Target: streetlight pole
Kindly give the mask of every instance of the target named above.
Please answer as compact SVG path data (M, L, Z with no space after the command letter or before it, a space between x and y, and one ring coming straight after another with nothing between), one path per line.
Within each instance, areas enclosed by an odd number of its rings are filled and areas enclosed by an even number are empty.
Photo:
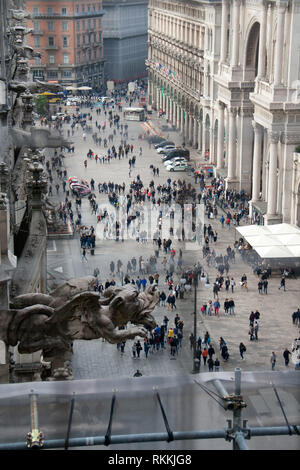
M200 358L197 358L197 297L198 277L198 272L196 268L195 268L193 272L194 293L194 332L193 353L193 373L195 373L199 372L200 366Z

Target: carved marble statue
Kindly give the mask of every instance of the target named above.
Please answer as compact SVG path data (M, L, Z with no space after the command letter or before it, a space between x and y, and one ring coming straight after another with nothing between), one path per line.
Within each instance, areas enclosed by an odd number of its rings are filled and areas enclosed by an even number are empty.
M19 9L18 10L10 9L11 17L15 20L19 21L23 21L25 19L30 19L31 17L31 15L26 11Z
M42 350L44 361L51 361L55 370L71 359L73 340L78 339L90 340L104 337L109 343L117 343L140 336L145 337L147 333L147 328L154 328L157 324L151 314L159 300L159 293L156 286L152 286L141 293L132 284L120 287L111 287L105 290L103 299L91 289L96 279L90 276L85 278L72 279L48 294L36 293L31 293L18 296L11 302L10 310L0 310L0 338L8 345L14 346L18 345L18 352L23 353L31 353ZM125 326L129 323L136 325L125 329L118 329Z
M34 150L47 147L48 148L69 147L73 142L68 141L56 130L51 130L47 128L39 127L35 126L30 129L30 132L16 127L11 129L11 134L17 147L21 147L24 146L29 147Z
M61 90L61 86L58 84L51 84L37 80L33 82L29 81L22 82L20 81L15 81L13 80L9 82L9 89L14 92L18 94L24 93L26 90L30 90L31 93L35 94L48 91L57 92Z
M18 45L13 45L13 49L19 57L22 57L30 60L36 57L42 58L42 54L40 52L36 51L31 47L27 45L22 46Z

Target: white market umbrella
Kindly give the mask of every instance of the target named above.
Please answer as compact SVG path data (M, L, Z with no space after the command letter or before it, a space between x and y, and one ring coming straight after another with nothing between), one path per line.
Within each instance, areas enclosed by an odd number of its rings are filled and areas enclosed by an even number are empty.
M83 91L92 90L92 88L87 86L83 86L76 89L79 89L77 90Z
M281 223L283 224L279 224L269 225L267 226L269 231L269 233L276 235L295 234L300 234L300 228L293 225L285 223Z
M268 247L257 247L255 250L261 258L291 258L295 257L291 251L286 247L280 246L270 246Z
M251 225L247 226L242 226L236 227L236 229L243 237L252 236L257 236L269 233L267 226L255 225Z
M300 231L297 235L297 233L286 234L282 235L275 235L271 237L274 238L278 239L281 243L282 245L290 247L292 245L299 245L300 247Z
M279 239L278 241L275 236L267 235L261 235L257 236L249 236L245 237L248 243L254 248L259 247L282 246L282 244Z

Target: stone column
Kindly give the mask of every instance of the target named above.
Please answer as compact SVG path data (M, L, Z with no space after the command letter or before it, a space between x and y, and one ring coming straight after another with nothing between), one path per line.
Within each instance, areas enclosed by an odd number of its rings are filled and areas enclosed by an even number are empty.
M260 27L259 42L259 48L258 69L258 78L263 78L265 77L265 73L266 45L266 29L267 9L266 4L263 4L262 16L261 21Z
M219 102L219 112L218 129L218 133L217 154L217 169L220 169L224 167L224 104L221 102Z
M271 55L272 39L272 14L273 16L272 9L272 5L268 3L267 22L266 42L266 48L267 58L268 56L267 64L266 77L270 78L269 77L270 75L270 59Z
M203 158L205 156L206 146L206 122L205 117L206 115L203 109L203 113L202 130L202 154Z
M262 135L262 131L261 126L254 121L252 121L252 125L254 130L254 138L253 161L252 184L252 202L255 202L259 200L260 186L261 165L261 161L262 155L261 156Z
M268 189L267 212L267 217L276 215L277 205L277 149L279 138L278 132L269 131L268 135L270 140L269 166L268 179Z
M192 115L190 115L189 118L189 131L188 135L189 143L192 147L193 144L193 119L194 119Z
M233 0L233 17L232 22L233 26L232 41L231 57L231 61L230 65L235 68L238 64L239 56L239 20L240 4L240 0Z
M237 109L235 108L229 108L229 124L228 147L228 181L233 180L235 179L236 175L236 123Z
M222 63L226 61L227 49L227 38L228 18L228 4L227 0L223 0L222 3L222 9L221 30L221 43L220 58L220 62Z
M197 144L198 138L198 122L196 118L194 118L194 124L193 133L194 131L193 140L193 146L195 149L199 146Z
M185 120L185 112L183 107L181 107L180 110L180 130L183 136L184 139Z
M284 24L285 18L286 2L282 2L278 1L277 4L277 23L276 44L275 48L274 67L274 85L276 86L281 84L282 74L282 67L283 57L282 57L284 37Z
M185 112L184 129L184 141L187 142L189 138L189 116L187 112Z
M202 149L202 123L201 118L199 118L198 127L198 150L201 151Z

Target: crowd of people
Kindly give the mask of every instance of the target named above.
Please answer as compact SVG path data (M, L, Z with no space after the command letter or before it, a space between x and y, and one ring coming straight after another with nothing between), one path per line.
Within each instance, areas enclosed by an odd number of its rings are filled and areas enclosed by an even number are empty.
M96 245L96 232L102 231L103 239L113 239L118 242L122 242L128 234L139 243L152 242L154 253L150 256L133 257L125 262L112 260L109 267L111 278L101 277L98 273L94 289L101 293L108 287L117 283L134 284L140 292L155 283L160 286L160 306L172 312L177 309L176 301L184 299L191 291L192 279L183 272L183 257L180 248L176 254L174 240L201 240L203 259L209 269L216 268L216 279L211 285L212 293L207 300L202 303L200 311L206 317L237 314L234 295L236 288L236 282L231 272L238 253L242 256L241 244L235 243L233 247L228 246L225 253L218 252L218 241L223 238L219 231L249 220L249 199L243 191L226 189L224 178L210 177L208 182L204 171L194 172L195 184L183 179L173 180L169 177L164 184L156 181L158 167L150 166L154 178L146 185L138 174L127 183L117 183L112 180L104 181L101 177L97 180L98 171L89 182L92 193L89 197L91 213L95 215L95 224L88 227L83 224L80 197L75 198L76 217L73 212L74 201L70 197L66 170L64 166L65 150L61 149L60 154L56 150L51 162L46 163L52 196L52 184L56 190L56 194L66 198L60 205L58 215L65 224L68 217L78 230L83 261L87 261L87 249L92 255ZM127 159L129 168L129 178L137 162L142 156L142 151L133 143L128 141L128 126L122 123L119 115L115 110L121 111L116 99L114 104L96 103L95 99L83 99L75 114L58 121L58 128L63 129L65 123L68 127L68 136L73 135L80 130L84 133L90 133L94 148L90 148L84 160L84 167L94 164L111 163ZM181 205L186 203L203 204L208 223L201 227L202 233L199 233L199 225L193 221L189 232L174 224L174 203ZM139 341L133 343L132 355L138 358L141 350L148 344L147 354L161 350L170 344L170 354L176 356L182 341L174 331L175 349L169 341L169 331L163 324L158 326L159 330L151 332L140 350ZM212 355L213 344L204 343L204 348L198 337L197 345L204 363L211 370L220 370L219 358ZM249 320L249 341L258 341L259 316ZM258 272L258 292L267 294L269 272ZM151 235L144 227L148 208L155 214ZM220 346L220 356L224 361L228 361L229 355L227 344L224 340ZM199 271L199 280L210 285L206 268L202 267ZM239 283L241 289L248 290L247 276L243 275ZM243 360L244 345L240 342L239 349L240 356ZM220 230L213 228L212 224L214 220L220 223ZM283 276L279 288L285 290L285 276ZM298 316L294 314L293 323L299 324ZM125 345L118 345L119 350L124 353ZM93 109L97 109L95 121L92 114ZM166 221L168 226L167 232L163 231ZM221 294L226 295L221 302Z

